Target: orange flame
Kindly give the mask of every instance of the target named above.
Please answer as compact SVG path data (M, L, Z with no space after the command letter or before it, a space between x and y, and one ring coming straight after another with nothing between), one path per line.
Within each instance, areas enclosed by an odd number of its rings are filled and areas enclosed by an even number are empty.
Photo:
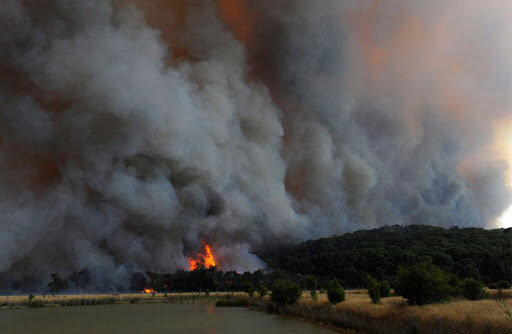
M197 269L201 266L208 268L216 266L215 258L212 249L210 245L209 245L205 242L201 242L201 243L204 247L204 252L201 252L197 254L195 258L188 258L189 266L189 270L192 271Z
M147 288L142 291L147 294L153 293L155 293L157 292L153 289L151 288Z

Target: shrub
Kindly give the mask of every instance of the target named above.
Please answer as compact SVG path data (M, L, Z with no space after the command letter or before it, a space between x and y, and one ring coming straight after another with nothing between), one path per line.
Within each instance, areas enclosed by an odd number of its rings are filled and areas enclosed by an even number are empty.
M375 304L379 303L379 302L381 298L380 291L380 286L379 282L370 276L368 276L366 280L366 287L368 291L368 295L369 295L373 303Z
M459 289L460 293L467 299L472 300L477 300L481 299L485 297L485 291L484 291L482 283L476 280L471 278L472 279L465 279L460 282Z
M264 296L268 295L268 288L262 285L261 287L260 285L258 289L260 297L266 297Z
M205 290L205 295L208 296L210 296L210 290L208 289Z
M31 294L28 296L29 300L32 300L36 297L32 294Z
M299 286L287 280L277 279L272 286L272 290L271 297L273 301L279 305L294 304L300 299L302 292Z
M449 277L440 269L430 262L422 262L407 268L401 267L399 269L399 275L396 292L407 299L409 304L416 305L420 305L439 302L448 300L453 292L453 288L449 284Z
M391 288L389 282L385 280L381 281L379 287L379 291L381 298L391 297Z
M332 304L336 304L345 300L345 292L343 288L337 279L335 279L328 282L328 286L327 291L328 299L331 303Z
M255 288L253 283L248 281L244 281L243 283L242 281L241 288L242 290L247 293L252 297L255 291Z

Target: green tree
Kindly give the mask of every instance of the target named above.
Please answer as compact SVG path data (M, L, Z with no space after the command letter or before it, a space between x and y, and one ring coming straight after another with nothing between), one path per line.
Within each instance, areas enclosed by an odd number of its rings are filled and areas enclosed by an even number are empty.
M477 300L481 299L485 297L485 291L484 291L482 283L474 279L465 279L460 282L459 286L459 290L462 295L467 299L472 300Z
M241 287L242 291L243 291L247 293L252 297L255 291L255 288L253 283L248 281L244 281L243 283L242 281Z
M271 297L273 301L279 305L283 305L292 304L296 303L300 298L302 294L301 288L297 285L287 280L277 279L272 286L272 290Z
M449 276L429 261L427 261L408 267L399 267L399 277L396 292L408 300L409 304L416 305L420 305L439 302L448 300L453 292L453 288L449 285Z
M500 281L496 283L497 288L500 289L510 289L511 285L510 282L506 281Z
M315 276L310 275L306 277L306 287L309 291L312 300L317 301L318 297L317 292L317 280Z
M345 300L345 293L344 289L337 279L335 279L328 282L327 292L328 298L328 299L333 305L343 301Z
M315 276L309 275L306 278L306 289L311 290L316 290L317 288L317 280Z
M384 279L381 283L380 281L379 290L380 296L381 298L390 297L391 295L391 288L389 282L385 280Z
M260 285L258 289L259 295L261 297L266 297L264 296L268 295L268 291L269 292L267 287L262 285Z
M366 287L368 291L368 295L369 295L373 303L375 304L379 303L380 299L381 299L380 290L380 285L378 281L370 276L368 276L366 280Z

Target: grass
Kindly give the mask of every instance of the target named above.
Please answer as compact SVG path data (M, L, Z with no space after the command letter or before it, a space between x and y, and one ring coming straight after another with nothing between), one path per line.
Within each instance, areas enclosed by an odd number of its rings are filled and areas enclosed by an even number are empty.
M220 292L218 293L211 293L208 295L204 293L167 293L145 294L141 293L133 294L88 294L66 295L37 295L30 299L28 295L4 296L0 296L0 310L4 309L27 308L70 306L104 305L109 304L136 303L162 303L185 304L201 303L202 304L212 304L221 298L228 296L236 296L243 293L232 293Z
M238 296L235 298L229 298L232 296L227 296L223 298L217 300L217 301L214 306L221 307L245 307L250 306L251 303L249 298L246 294L245 296Z
M403 298L397 297L383 298L380 304L374 305L364 290L357 291L346 291L346 300L335 306L330 305L325 295L319 295L319 299L315 303L306 293L296 305L277 307L273 306L269 298L253 299L253 305L258 308L284 315L303 319L323 325L371 333L512 333L512 316L510 312L512 308L512 298L498 299L491 293L489 299L477 301L455 300L448 303L419 306L409 306ZM507 290L502 293L508 296L512 295L512 290Z

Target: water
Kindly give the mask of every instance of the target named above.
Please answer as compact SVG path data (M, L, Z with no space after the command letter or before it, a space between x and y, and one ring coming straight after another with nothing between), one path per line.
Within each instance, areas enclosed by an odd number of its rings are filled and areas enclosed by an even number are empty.
M235 333L251 334L262 333L327 334L332 332L326 329L304 322L282 318L276 315L272 315L243 308L217 308L211 305L143 304L126 304L122 305L89 306L12 310L0 311L0 333L4 334L11 333L120 333L176 333L226 334Z

